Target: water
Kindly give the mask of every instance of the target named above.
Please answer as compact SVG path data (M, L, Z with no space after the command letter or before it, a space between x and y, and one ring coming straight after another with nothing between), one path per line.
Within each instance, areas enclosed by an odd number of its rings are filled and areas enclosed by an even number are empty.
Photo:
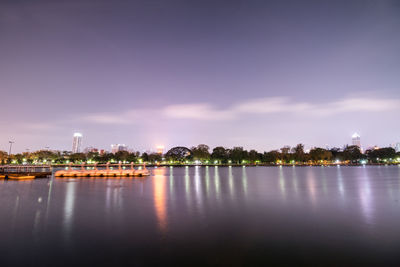
M39 179L31 181L0 181L0 266L18 265L29 266L87 266L97 264L112 266L174 265L195 266L264 266L268 265L359 266L400 266L400 167L392 166L376 167L219 167L163 168L153 169L153 175L147 178L113 179L90 178L78 179Z

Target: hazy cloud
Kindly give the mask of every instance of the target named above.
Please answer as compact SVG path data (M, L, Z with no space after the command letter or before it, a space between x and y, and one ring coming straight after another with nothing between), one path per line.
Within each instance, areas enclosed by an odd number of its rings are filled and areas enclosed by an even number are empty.
M209 104L184 104L182 105L171 105L164 108L161 112L166 116L170 118L183 119L189 119L210 120L220 120L231 119L234 117L235 113L230 110L219 110L215 108Z
M315 104L304 102L297 102L285 97L275 97L273 98L251 99L230 106L224 109L219 109L211 104L207 103L200 103L169 105L161 109L149 110L131 110L121 113L107 113L89 114L83 119L94 123L107 124L131 124L147 118L148 119L154 118L154 115L168 119L186 119L212 121L221 120L231 120L241 116L246 116L246 114L271 114L282 113L300 115L314 116L318 117L323 116L330 116L341 113L364 112L380 112L400 110L400 100L396 99L372 98L346 98L322 104Z
M98 114L91 114L86 116L85 115L83 119L94 123L105 124L129 124L133 122L132 120L129 120L122 115L114 114L100 113Z

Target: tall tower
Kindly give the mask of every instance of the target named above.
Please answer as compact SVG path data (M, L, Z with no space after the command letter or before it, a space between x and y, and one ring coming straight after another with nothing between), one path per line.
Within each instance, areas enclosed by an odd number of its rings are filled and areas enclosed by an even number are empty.
M73 138L72 153L80 153L81 144L82 138L82 134L80 133L74 133Z
M359 135L356 133L355 132L352 136L352 145L354 146L358 146L361 150L361 146L360 135Z

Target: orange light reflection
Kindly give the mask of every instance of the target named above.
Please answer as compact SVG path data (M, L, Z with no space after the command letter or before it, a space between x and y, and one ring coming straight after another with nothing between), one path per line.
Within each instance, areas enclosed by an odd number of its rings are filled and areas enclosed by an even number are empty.
M159 227L161 232L165 232L167 227L167 223L166 200L166 178L165 174L166 170L165 168L158 168L153 171L154 175L153 179L154 201L155 210L158 222Z

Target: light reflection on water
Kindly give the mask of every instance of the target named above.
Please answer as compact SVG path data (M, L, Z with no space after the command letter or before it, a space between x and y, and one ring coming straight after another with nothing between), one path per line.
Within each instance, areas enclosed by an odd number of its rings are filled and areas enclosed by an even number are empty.
M67 244L70 240L71 236L71 228L73 225L72 221L74 214L74 206L76 197L75 196L75 192L77 183L75 181L73 182L68 182L66 185L65 192L66 190L65 197L64 205L63 226L64 238ZM107 190L107 196L109 195L108 188ZM110 208L109 204L107 208Z
M154 197L154 202L157 219L159 227L161 232L165 232L167 228L167 208L166 204L167 200L166 191L166 181L167 177L165 175L165 168L158 168L153 171L154 175L153 179Z
M361 207L362 212L366 223L369 224L373 224L375 220L374 215L373 201L373 197L371 191L370 178L367 170L365 166L362 167L362 177L359 181L359 186L358 184Z
M315 207L317 203L317 191L315 174L315 170L314 170L310 168L307 173L307 186L309 194L309 199L311 200L312 206L314 206Z
M106 179L42 179L21 182L0 180L0 249L6 254L7 264L16 261L27 263L13 254L10 248L31 249L38 251L51 251L60 257L83 257L80 251L100 251L111 246L117 251L101 256L113 258L119 255L119 260L125 260L124 247L141 248L141 253L130 250L140 262L147 263L148 259L141 257L148 252L162 250L161 259L173 261L175 254L182 250L190 256L211 246L222 255L231 255L239 262L248 263L249 258L264 260L265 251L259 248L274 250L275 244L284 244L289 253L296 251L294 244L304 244L299 259L309 258L311 264L319 261L311 256L317 252L339 257L353 257L352 251L365 251L366 259L379 261L384 258L397 262L393 248L400 244L400 230L398 226L400 219L400 168L394 166L380 167L260 167L199 167L152 168L152 175L146 178ZM97 240L87 247L85 240ZM213 247L224 239L223 246ZM206 253L204 257L216 257Z

